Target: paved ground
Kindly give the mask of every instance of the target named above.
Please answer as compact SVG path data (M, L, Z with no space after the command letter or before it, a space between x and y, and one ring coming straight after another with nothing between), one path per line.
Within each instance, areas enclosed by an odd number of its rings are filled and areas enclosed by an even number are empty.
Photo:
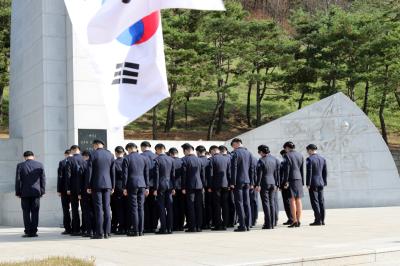
M261 220L256 228L249 232L240 233L228 232L213 232L209 231L194 234L180 233L165 236L149 235L140 238L116 237L106 240L93 240L59 235L62 229L56 228L40 228L39 238L26 240L20 237L22 233L22 228L0 227L0 261L11 261L59 255L86 258L95 258L97 265L279 265L400 265L400 206L390 208L377 208L328 210L325 227L310 227L305 225L300 228L288 228L281 226L274 230L261 230ZM302 223L307 224L313 220L311 211L306 211ZM282 212L280 223L284 220Z

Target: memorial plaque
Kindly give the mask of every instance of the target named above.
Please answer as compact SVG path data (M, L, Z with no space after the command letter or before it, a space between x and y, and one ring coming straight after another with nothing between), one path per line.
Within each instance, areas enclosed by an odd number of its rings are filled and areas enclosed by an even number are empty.
M103 141L105 145L106 148L107 144L107 130L99 129L78 129L78 145L80 146L81 150L82 151L86 150L90 151L94 151L93 150L92 144L93 140L98 139Z

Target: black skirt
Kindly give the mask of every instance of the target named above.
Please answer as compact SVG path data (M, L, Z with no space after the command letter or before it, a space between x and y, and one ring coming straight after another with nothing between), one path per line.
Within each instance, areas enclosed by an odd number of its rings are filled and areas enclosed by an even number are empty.
M304 197L303 186L302 180L295 180L293 181L289 181L289 187L288 189L290 193L290 197L293 198L302 198Z

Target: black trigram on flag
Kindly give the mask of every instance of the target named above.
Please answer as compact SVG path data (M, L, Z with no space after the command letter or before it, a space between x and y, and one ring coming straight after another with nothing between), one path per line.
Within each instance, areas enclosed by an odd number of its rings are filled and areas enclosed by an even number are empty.
M116 71L114 75L114 80L112 81L112 85L123 84L129 84L136 85L137 83L137 79L139 74L138 69L139 71L139 64L129 62L125 62L116 65Z

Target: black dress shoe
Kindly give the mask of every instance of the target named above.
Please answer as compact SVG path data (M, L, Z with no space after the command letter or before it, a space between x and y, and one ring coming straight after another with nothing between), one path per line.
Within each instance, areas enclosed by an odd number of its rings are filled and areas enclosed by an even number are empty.
M186 230L185 231L185 232L189 233L193 233L198 231L195 229L188 229Z
M267 230L272 229L274 228L270 227L264 225L262 228L262 229Z
M166 234L168 233L164 230L160 230L156 232L154 233L156 234Z
M293 228L298 227L297 224L299 223L296 222L292 223L292 224L287 227L289 228Z
M139 236L143 236L145 234L143 232L139 232L138 235Z
M197 228L196 231L197 232L202 232L202 229L201 228Z
M104 234L104 239L106 239L111 238L111 234Z
M325 226L325 222L322 222L322 225Z
M248 230L245 228L238 227L238 228L233 231L236 232L244 232Z
M214 231L225 231L228 229L226 227L220 226L219 227L215 227L210 230Z
M71 233L71 231L64 231L60 234L65 235L70 235Z
M71 236L81 236L81 233L79 232L75 232L71 233Z
M289 220L286 222L282 224L284 225L291 225L293 222Z
M168 234L173 234L173 231L172 230L168 230L167 233Z
M301 225L301 223L299 222L297 222L296 227L300 227Z
M92 239L103 239L103 236L101 235L95 235L90 238Z
M309 224L311 226L322 226L323 225L322 222L314 222Z

